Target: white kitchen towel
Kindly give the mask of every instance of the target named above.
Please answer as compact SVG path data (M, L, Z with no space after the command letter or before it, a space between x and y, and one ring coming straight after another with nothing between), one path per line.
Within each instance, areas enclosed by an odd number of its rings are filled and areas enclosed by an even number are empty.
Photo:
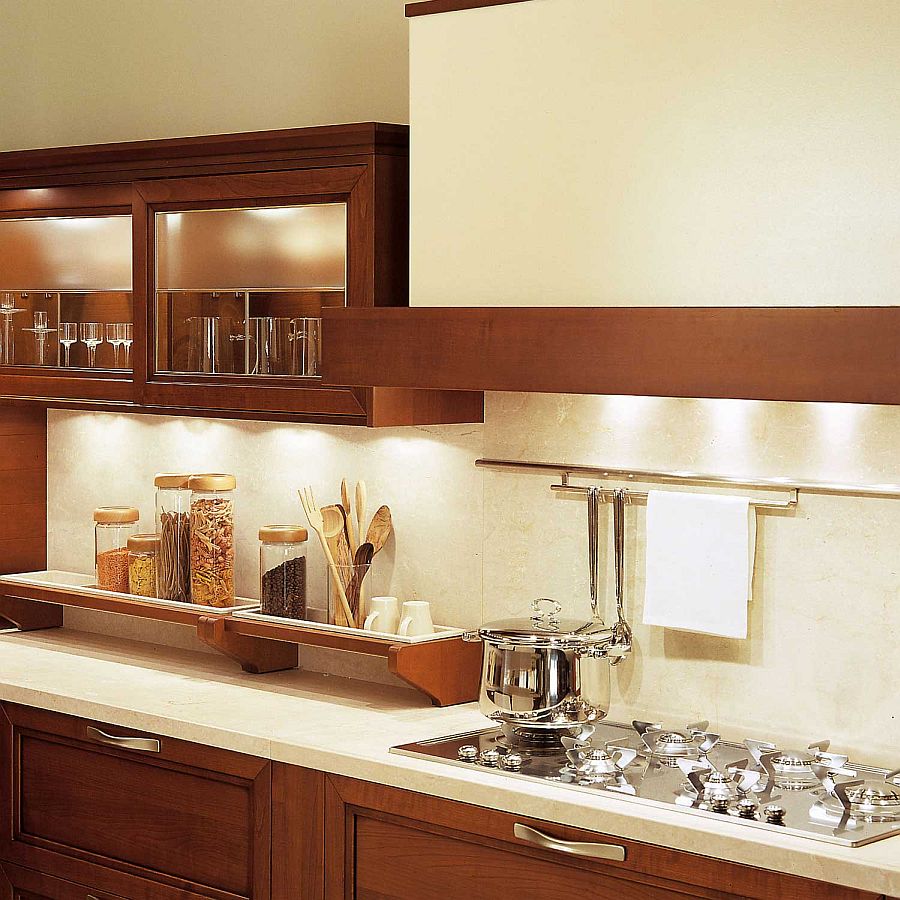
M751 593L756 541L756 515L750 499L745 497L662 491L649 491L647 512L646 585L643 620L646 624L736 638L747 638L748 603Z

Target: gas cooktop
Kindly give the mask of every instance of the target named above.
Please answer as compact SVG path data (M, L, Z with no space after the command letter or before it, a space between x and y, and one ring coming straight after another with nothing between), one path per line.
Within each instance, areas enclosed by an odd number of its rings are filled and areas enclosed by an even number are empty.
M856 847L900 832L900 770L890 771L850 762L847 756L830 752L827 740L815 743L802 750L783 748L767 742L746 739L743 744L727 742L708 730L708 722L698 722L679 729L635 720L631 726L606 721L583 728L577 737L547 737L520 729L494 728L393 747L390 752L476 769L485 769L515 778L558 783L562 788L594 792L652 806L676 807L688 814L710 817L726 817L747 827L784 833Z

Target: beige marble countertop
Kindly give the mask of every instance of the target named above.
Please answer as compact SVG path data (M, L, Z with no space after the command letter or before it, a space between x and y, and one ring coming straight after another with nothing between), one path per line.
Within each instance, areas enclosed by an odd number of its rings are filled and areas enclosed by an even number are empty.
M735 823L688 816L673 810L650 809L615 798L564 791L556 787L389 754L389 746L485 727L485 721L473 704L436 710L415 692L314 673L294 672L252 677L244 674L222 657L64 630L0 635L0 699L95 719L433 795L682 850L891 895L900 895L900 836L855 849L746 829Z

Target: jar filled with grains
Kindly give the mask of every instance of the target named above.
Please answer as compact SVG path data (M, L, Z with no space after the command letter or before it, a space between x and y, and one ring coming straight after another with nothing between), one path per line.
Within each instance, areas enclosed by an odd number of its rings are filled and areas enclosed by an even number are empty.
M234 535L234 492L236 488L236 476L225 474L192 475L189 481L191 493L190 515L191 603L220 608L233 606L235 602L234 575L235 556Z
M158 474L154 480L156 491L155 527L160 540L159 551L157 558L157 589L159 598L173 601L190 602L190 510L191 494L189 474Z
M102 507L94 510L93 517L95 524L95 568L97 587L103 590L125 593L129 593L128 553L127 544L128 538L138 532L139 511L132 507Z
M259 529L260 551L260 586L261 612L268 615L300 619L306 618L307 548L308 534L306 529L298 525L268 525Z
M127 539L129 583L129 593L140 597L157 598L157 559L160 543L159 534L135 534Z

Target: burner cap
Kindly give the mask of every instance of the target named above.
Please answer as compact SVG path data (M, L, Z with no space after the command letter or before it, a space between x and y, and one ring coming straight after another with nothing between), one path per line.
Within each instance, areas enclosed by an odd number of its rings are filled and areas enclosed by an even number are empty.
M847 796L854 808L862 812L868 811L882 813L889 811L900 813L900 790L895 789L885 782L878 782L869 781L852 788L848 788L846 792Z
M772 759L773 767L780 773L786 774L811 772L811 765L816 761L818 757L810 753L802 751L787 750L778 752Z

